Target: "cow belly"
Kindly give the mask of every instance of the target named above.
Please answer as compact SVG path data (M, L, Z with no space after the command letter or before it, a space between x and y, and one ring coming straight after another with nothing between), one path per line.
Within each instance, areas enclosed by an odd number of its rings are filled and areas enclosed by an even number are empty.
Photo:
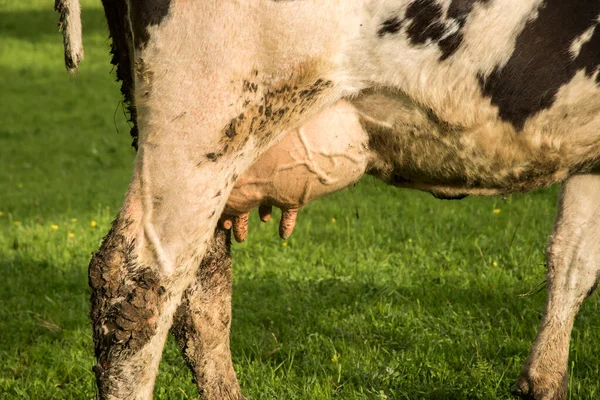
M369 137L369 146L375 155L374 162L370 165L369 172L392 185L428 191L438 196L452 198L467 195L491 195L526 191L550 185L565 179L569 174L589 170L595 166L600 155L600 109L590 108L584 112L577 112L574 106L554 107L536 118L529 121L523 130L517 132L513 126L494 117L482 119L468 125L450 124L443 121L430 109L415 104L407 97L397 92L376 91L363 94L353 101L363 126Z

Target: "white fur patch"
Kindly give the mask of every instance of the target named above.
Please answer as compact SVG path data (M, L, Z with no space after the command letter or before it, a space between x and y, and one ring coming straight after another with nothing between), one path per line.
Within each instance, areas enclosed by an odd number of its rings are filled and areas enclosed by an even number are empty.
M574 59L578 57L580 53L581 49L585 44L589 42L598 26L598 22L597 24L591 27L587 30L580 36L573 41L569 50L573 58Z

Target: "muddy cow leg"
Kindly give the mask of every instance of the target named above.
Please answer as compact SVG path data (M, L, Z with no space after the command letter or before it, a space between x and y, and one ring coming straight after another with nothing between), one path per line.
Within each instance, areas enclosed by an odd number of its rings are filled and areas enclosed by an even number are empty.
M567 398L569 342L574 319L583 300L594 291L599 279L600 255L600 175L591 174L572 177L564 184L558 206L558 212L554 231L548 251L547 294L546 308L538 333L527 362L521 372L521 376L513 389L515 394L531 399L540 400L562 400Z
M143 110L138 122L140 130L139 145L133 177L122 209L98 252L90 262L89 277L92 293L91 315L97 364L95 370L100 399L151 399L158 366L165 340L183 293L195 279L197 270L213 235L218 220L237 174L242 174L252 160L251 155L261 154L261 149L250 142L214 160L207 159L206 154L224 150L219 141L220 131L197 132L192 125L196 121L179 116L181 104L170 102L159 109L148 111L149 107L142 108L138 101L138 110ZM159 117L150 123L145 114ZM160 79L156 78L153 83L158 84Z
M205 400L238 400L243 399L232 363L229 342L231 315L231 299L232 265L230 253L231 239L231 231L217 228L213 241L206 254L197 273L196 279L184 293L182 302L175 315L172 331L187 363L190 368L199 391Z
M200 261L215 228L218 216L224 205L223 198L227 190L225 183L230 179L227 175L212 182L202 190L188 187L195 179L179 180L171 174L184 174L190 166L169 169L170 162L163 167L170 171L162 180L159 171L162 157L170 155L168 150L160 146L165 151L140 163L139 158L149 156L145 152L147 143L141 138L136 170L124 205L100 249L90 262L89 277L92 294L91 314L97 363L95 369L100 399L150 399L163 346L172 321L173 315L181 300L182 293L194 280ZM198 197L197 193L205 193L200 203L190 203L189 198ZM145 180L140 177L147 166L152 171ZM198 176L198 180L209 179L211 172L207 171ZM221 165L222 170L234 173L229 165Z

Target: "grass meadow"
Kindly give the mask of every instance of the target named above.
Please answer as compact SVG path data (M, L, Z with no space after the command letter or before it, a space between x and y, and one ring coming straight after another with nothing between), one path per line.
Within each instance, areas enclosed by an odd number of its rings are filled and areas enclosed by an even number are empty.
M427 194L391 188L367 177L357 185L313 204L302 211L294 234L287 242L278 239L276 223L261 224L253 214L249 240L233 246L234 279L232 351L238 377L249 399L506 399L535 335L544 304L545 246L552 227L558 188L506 198L469 198L459 202L439 201ZM99 1L82 1L86 58L74 79L64 71L61 40L50 0L0 0L0 399L88 399L94 396L92 339L88 315L87 265L117 211L128 183L134 157L116 83L109 62L107 31ZM600 301L597 293L582 306L572 337L570 359L571 384L570 399L600 399ZM156 399L197 399L194 384L172 339L168 339L155 392Z

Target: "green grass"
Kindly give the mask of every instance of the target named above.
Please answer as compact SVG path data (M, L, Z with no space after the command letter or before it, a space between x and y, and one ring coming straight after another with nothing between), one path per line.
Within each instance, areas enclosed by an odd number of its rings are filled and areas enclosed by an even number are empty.
M294 235L286 243L277 238L275 223L260 224L254 215L248 242L234 247L234 284L232 350L236 369L245 393L252 399L505 399L533 340L543 307L545 292L522 297L544 281L544 251L553 220L557 188L520 196L441 202L425 194L386 187L370 178L355 186L303 209ZM51 1L31 0L16 1L0 0L0 213L0 399L77 399L93 397L93 354L88 312L87 262L105 234L125 192L134 157L109 62L107 35L99 2L83 1L86 58L74 80L63 69L61 42ZM576 323L571 346L571 399L599 399L600 315L598 294L586 301ZM158 399L194 399L194 385L172 341L168 342L155 392Z

